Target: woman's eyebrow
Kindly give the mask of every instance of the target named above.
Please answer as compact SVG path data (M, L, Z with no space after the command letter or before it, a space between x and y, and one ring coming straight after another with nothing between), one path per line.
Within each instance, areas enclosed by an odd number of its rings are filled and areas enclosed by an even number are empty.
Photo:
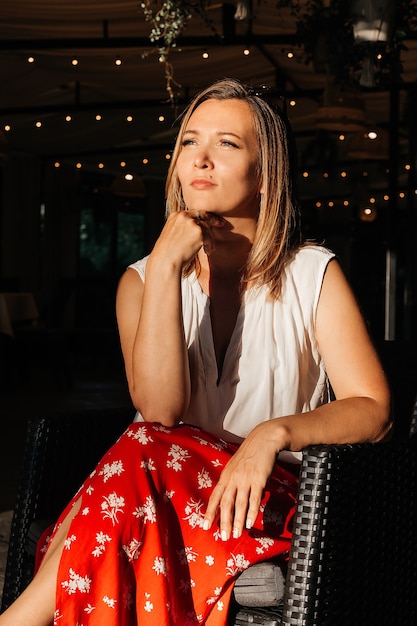
M241 135L238 134L232 131L222 131L220 130L215 132L216 135L221 136L226 135L235 137L238 139L242 139ZM188 129L184 131L184 135L189 134L199 135L201 131L190 129Z

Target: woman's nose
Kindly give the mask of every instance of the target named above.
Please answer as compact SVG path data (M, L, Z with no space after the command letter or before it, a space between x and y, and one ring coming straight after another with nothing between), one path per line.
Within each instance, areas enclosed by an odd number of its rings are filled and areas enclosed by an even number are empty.
M210 161L209 156L206 151L199 151L199 153L195 155L194 162L194 167L199 168L208 168L210 165Z

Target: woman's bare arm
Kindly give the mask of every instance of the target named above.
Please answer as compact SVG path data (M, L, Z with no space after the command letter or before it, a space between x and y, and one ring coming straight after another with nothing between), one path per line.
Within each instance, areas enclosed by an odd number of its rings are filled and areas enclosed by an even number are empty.
M175 273L163 267L154 272L148 260L147 277L144 285L136 270L128 269L122 277L119 285L116 302L116 307L120 338L129 390L134 406L139 410L146 421L158 421L167 425L173 425L180 419L189 402L190 384L187 355L183 330L179 280Z
M301 450L307 445L319 443L350 443L362 441L378 441L385 437L390 429L390 393L384 372L370 338L364 321L352 291L337 261L332 261L329 265L324 279L317 312L316 329L317 342L336 398L335 402L325 405L306 415L294 416L286 421L289 448L293 450Z
M193 258L202 246L211 244L211 225L221 226L221 219L208 215L204 216L204 223L200 218L196 219L195 212L188 211L170 215L148 259L144 283L135 270L130 267L120 280L116 301L116 310L119 332L130 394L134 404L146 421L157 421L167 425L174 425L180 420L189 405L190 397L190 377L188 357L183 325L181 291L181 277L184 264Z

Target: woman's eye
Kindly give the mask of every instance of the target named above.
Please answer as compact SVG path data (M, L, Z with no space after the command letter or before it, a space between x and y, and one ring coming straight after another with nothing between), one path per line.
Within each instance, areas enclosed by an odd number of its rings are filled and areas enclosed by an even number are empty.
M181 144L184 147L188 145L191 145L195 143L194 140L190 139L184 139Z
M234 147L232 148L238 148L237 144L229 140L225 140L227 139L223 140L222 141L222 145Z

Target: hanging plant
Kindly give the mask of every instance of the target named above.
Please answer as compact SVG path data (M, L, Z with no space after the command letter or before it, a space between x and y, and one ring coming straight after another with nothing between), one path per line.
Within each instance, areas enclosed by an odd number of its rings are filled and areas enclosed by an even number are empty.
M140 5L146 19L151 25L151 30L149 34L150 43L155 46L150 52L158 51L159 61L165 65L166 88L169 96L169 100L174 103L175 97L173 86L181 86L174 81L173 67L169 60L169 54L172 48L175 48L178 37L183 33L192 17L197 15L205 19L205 12L210 3L210 0L163 0L162 2L157 0L143 0Z

